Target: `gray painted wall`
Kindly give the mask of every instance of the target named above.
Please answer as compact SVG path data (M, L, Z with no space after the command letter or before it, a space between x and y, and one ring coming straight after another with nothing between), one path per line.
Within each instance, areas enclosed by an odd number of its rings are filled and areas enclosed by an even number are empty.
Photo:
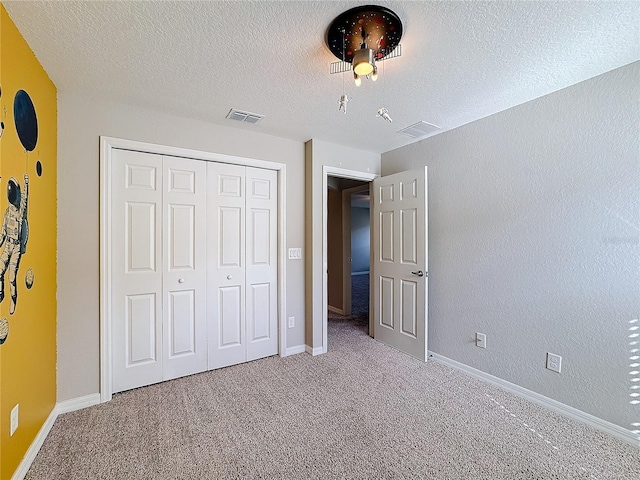
M631 405L629 322L639 318L640 302L640 141L640 63L635 63L495 115L382 155L382 175L427 165L429 200L429 345L428 349L626 428L640 420L640 405ZM564 356L561 375L544 368L546 351ZM488 334L487 350L474 346L475 331Z
M370 263L370 208L365 208L351 207L351 269L352 273L369 271Z
M58 296L57 330L58 348L58 402L99 392L99 136L103 135L157 144L259 159L286 164L286 223L287 247L304 247L304 143L257 133L255 128L230 128L173 116L132 106L113 103L90 97L58 92L58 272L57 276ZM287 347L304 345L304 261L288 259L286 267L286 315L296 317L296 326L287 330Z

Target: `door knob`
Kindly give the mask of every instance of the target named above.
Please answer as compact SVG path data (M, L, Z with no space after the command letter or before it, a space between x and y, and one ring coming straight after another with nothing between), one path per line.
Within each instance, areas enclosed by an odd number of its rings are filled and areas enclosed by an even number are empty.
M231 280L233 278L232 275L228 275L227 278L229 280Z
M424 275L423 271L419 270L417 271L412 271L411 273L418 276L419 277L423 277Z
M178 283L184 283L185 281L185 279L184 278L180 278L179 280L178 278Z

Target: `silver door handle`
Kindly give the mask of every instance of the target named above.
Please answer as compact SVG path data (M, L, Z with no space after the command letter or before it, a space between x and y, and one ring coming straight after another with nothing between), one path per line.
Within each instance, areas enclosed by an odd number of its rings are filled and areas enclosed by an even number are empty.
M411 273L418 276L419 277L423 277L425 274L424 275L423 271L419 270L417 271L412 271Z
M229 280L231 280L233 278L232 275L228 275L227 278Z
M180 278L179 280L178 278L178 283L182 283L181 284L185 282L185 279L184 278Z

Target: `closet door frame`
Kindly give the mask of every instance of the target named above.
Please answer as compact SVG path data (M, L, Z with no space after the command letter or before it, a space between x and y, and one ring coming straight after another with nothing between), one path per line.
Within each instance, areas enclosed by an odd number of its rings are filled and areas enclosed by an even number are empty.
M286 165L282 163L167 146L111 137L101 136L100 141L100 402L111 401L113 391L112 376L112 339L111 330L112 326L111 311L112 300L111 283L112 259L112 234L110 193L112 188L111 167L113 149L130 150L154 154L267 169L277 171L278 201L278 229L277 242L278 260L277 264L278 332L278 354L282 357L286 356L286 190Z

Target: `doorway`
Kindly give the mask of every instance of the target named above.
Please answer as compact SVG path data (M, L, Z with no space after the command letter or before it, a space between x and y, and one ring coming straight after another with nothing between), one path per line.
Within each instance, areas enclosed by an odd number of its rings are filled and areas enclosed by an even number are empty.
M358 325L365 333L369 334L369 306L370 296L369 279L370 257L370 213L369 182L333 176L327 176L327 316L328 322L349 322Z
M309 278L314 288L309 289L310 308L313 330L309 337L315 343L321 332L322 344L306 348L313 356L328 352L327 292L328 288L327 236L328 177L333 176L371 182L371 238L371 268L372 275L370 301L369 332L378 340L424 361L426 357L427 335L428 250L427 239L427 169L424 167L383 177L373 174L324 165L322 169L322 189L310 198L317 200L320 192L323 200L312 206L312 213L321 207L322 215L313 215L308 231L312 233L322 228L322 262L317 258L312 258L308 265ZM318 242L311 241L311 253L319 253Z

